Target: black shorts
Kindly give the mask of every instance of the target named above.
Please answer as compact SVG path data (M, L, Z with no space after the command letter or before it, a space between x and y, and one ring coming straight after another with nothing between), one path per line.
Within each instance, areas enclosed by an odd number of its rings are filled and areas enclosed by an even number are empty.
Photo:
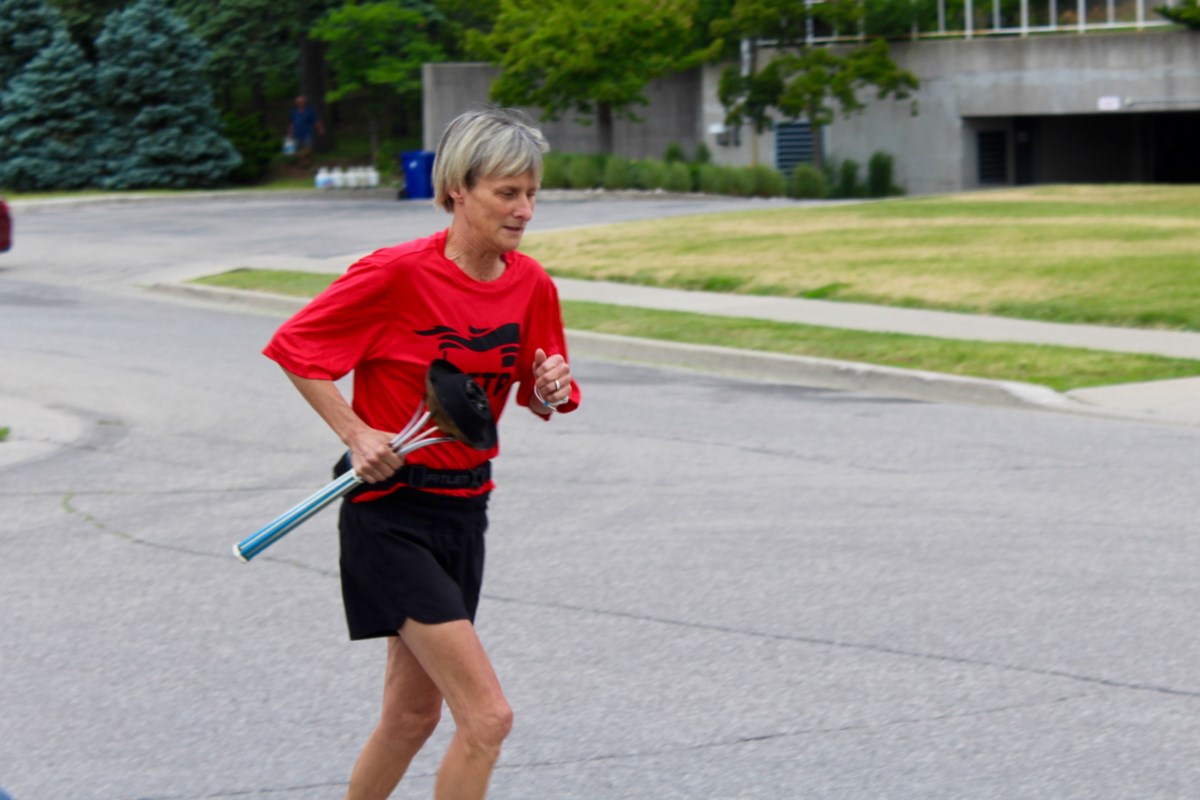
M472 498L462 498L403 488L381 499L362 503L343 502L340 514L341 584L350 639L356 640L397 635L407 618L430 624L466 619L473 622L479 599L485 555L484 535L487 527L487 494Z

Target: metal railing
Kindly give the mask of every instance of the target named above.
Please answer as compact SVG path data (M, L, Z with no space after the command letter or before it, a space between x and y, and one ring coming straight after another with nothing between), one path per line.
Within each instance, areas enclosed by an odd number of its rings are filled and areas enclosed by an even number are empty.
M1175 7L1181 0L967 0L935 0L921 4L913 4L914 14L906 34L894 29L885 31L873 30L872 3L867 0L864 21L856 32L822 31L810 21L806 36L806 44L845 42L885 36L892 39L907 38L914 39L997 37L1022 37L1045 34L1104 32L1127 30L1137 31L1175 25L1155 12L1154 8L1162 6ZM819 4L823 0L803 0L808 7Z

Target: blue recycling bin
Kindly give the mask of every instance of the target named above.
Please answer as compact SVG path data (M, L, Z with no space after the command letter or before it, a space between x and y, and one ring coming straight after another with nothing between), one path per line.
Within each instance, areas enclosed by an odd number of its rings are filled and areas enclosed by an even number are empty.
M407 151L399 153L405 177L407 196L412 199L427 199L434 197L432 174L433 164L435 153L430 151Z

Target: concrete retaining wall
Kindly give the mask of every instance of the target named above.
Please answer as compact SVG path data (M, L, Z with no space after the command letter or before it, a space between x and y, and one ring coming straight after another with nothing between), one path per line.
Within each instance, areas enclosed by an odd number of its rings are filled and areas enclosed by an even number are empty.
M1005 131L1009 145L1008 182L1172 180L1170 170L1162 168L1163 152L1187 137L1193 118L1200 133L1200 35L1190 31L1154 31L1145 33L1070 35L892 44L893 58L921 79L916 116L907 101L872 101L863 113L838 120L824 132L826 153L837 159L851 158L865 165L876 150L894 155L897 182L913 194L949 192L980 187L976 156L978 132ZM716 96L721 67L713 65L651 84L647 94L652 104L639 112L645 123L619 121L615 130L616 152L631 157L661 157L669 143L681 143L689 153L700 140L708 144L718 164L774 163L774 136L742 129L736 142L723 144L712 130L723 122L724 112ZM486 103L494 68L481 64L425 65L425 147L433 150L445 124L464 109ZM553 147L560 152L597 152L596 129L565 118L543 126ZM1175 116L1167 139L1161 132L1164 115ZM1101 98L1116 99L1117 110L1101 110ZM1160 118L1157 135L1152 117ZM1039 117L1037 124L1020 121Z
M690 154L701 137L700 115L702 80L698 69L652 82L645 91L649 105L633 107L633 111L646 122L617 119L614 126L614 147L617 154L633 158L662 157L670 144L678 143ZM445 126L461 112L487 104L490 86L499 70L487 64L425 64L423 70L424 94L424 148L434 150ZM569 153L599 153L598 135L595 124L580 124L573 112L565 112L559 121L541 121L540 126L554 151ZM538 109L524 108L533 120L538 120L540 113Z
M826 131L827 149L835 156L865 162L876 149L895 154L897 180L915 194L977 188L974 134L983 129L1011 130L1013 117L1041 117L1051 128L1043 132L1044 149L1038 182L1079 178L1080 167L1066 162L1079 160L1094 180L1149 180L1137 147L1136 118L1156 112L1200 112L1200 35L1185 31L1157 31L1135 34L1039 37L1016 39L908 43L892 45L893 58L920 78L919 116L911 116L906 105L887 101L872 103L863 114L837 122ZM1100 111L1100 98L1120 98L1119 110ZM1060 135L1055 135L1053 117L1076 119L1074 124L1059 123Z

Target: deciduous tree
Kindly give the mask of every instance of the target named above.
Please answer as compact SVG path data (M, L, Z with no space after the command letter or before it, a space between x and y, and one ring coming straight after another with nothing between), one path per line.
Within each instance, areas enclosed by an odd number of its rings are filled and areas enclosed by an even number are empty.
M938 15L938 0L864 0L863 7L864 11L863 30L866 35L893 38L903 37L916 38L921 31L936 30ZM943 9L946 14L960 16L963 12L963 0L944 0ZM1002 0L1001 9L1012 0Z
M748 47L743 65L728 67L722 74L718 94L727 114L726 124L737 126L748 123L761 133L773 125L775 113L787 119L806 118L819 139L820 129L832 123L839 110L844 116L864 109L858 92L873 87L877 98L908 99L919 86L917 77L894 62L883 39L860 45L845 45L836 49L824 45L810 46L807 42L809 30L855 32L863 10L857 0L830 0L809 5L787 0L736 0L731 17L714 25L716 32L741 38ZM763 44L770 44L767 63L759 64ZM821 147L816 148L817 166L821 166Z
M632 108L647 103L643 90L655 78L698 65L718 53L720 41L700 48L693 27L698 0L661 0L652 4L641 0L503 0L493 31L468 37L472 51L503 69L491 89L492 100L508 105L537 106L545 119L554 119L571 110L581 116L580 122L597 122L601 152L612 153L614 118L638 119Z
M1200 3L1196 0L1183 0L1183 2L1173 6L1161 6L1154 9L1159 15L1175 23L1184 25L1194 30L1200 30Z
M325 14L311 29L310 36L327 44L326 59L333 73L335 86L326 95L326 101L335 102L354 95L366 97L373 161L378 161L379 123L392 98L398 98L402 106L410 107L420 101L422 86L422 63L443 60L443 51L434 38L440 18L433 6L424 2L391 1L349 4Z
M465 58L468 53L468 35L472 30L484 35L492 30L499 12L500 0L432 0L445 23L440 29L439 41L448 59L452 60Z

